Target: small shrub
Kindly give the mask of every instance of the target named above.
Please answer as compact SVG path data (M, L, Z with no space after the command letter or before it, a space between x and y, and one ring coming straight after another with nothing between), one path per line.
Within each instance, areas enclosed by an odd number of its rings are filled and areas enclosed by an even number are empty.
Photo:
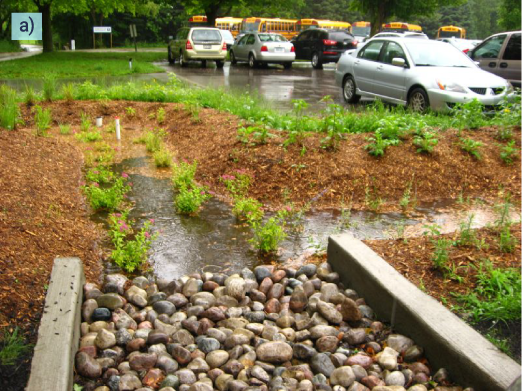
M157 234L151 234L150 228L154 220L147 221L137 233L133 232L131 225L127 220L127 216L128 212L121 214L110 214L109 219L110 229L109 234L115 248L111 254L111 259L121 268L127 272L132 272L142 267L147 262L147 254L152 242L157 236Z
M34 105L35 104L37 99L36 94L34 90L31 86L27 85L25 85L24 92L23 100L25 104L29 107Z
M511 233L510 227L506 226L500 230L499 237L499 248L502 252L506 253L510 253L514 251L517 241L517 240Z
M204 188L195 185L190 189L184 187L180 188L179 192L175 198L175 205L178 212L184 214L192 214L197 213L203 203L211 197L209 193L206 192Z
M23 336L20 336L20 331L18 327L15 327L11 333L4 328L3 334L2 347L0 351L0 364L4 366L10 366L15 364L19 357L30 351L32 345L24 343Z
M418 135L413 138L413 143L417 148L417 153L426 153L431 154L434 148L438 143L438 139L436 134L432 132L425 131Z
M383 156L387 147L392 146L398 145L400 141L397 139L384 139L379 131L376 131L373 137L371 137L365 139L371 143L364 147L370 155L377 157Z
M448 268L449 256L449 249L452 243L449 239L438 238L440 239L432 239L435 248L432 257L434 268L439 270L443 272L447 272Z
M87 172L85 176L87 181L100 184L110 184L114 179L114 173L109 169L104 166L100 166L91 169Z
M74 98L75 87L73 83L62 84L62 94L63 98L67 101L71 101L75 99Z
M460 223L459 237L456 241L456 245L461 246L470 246L475 245L479 242L476 236L475 230L472 229L472 225L474 216L474 214L470 214L466 221Z
M378 193L377 189L373 184L371 188L368 184L365 188L365 204L373 211L378 211L380 207L383 203L384 202Z
M81 121L80 128L81 132L89 132L91 128L92 124L91 118L85 113L83 111L81 114Z
M160 125L164 123L166 114L165 109L162 107L160 107L157 112L156 115L156 119L158 123Z
M251 178L249 174L243 170L237 170L231 175L225 175L221 176L220 180L224 183L227 189L231 194L234 199L246 197L251 182Z
M243 219L251 224L254 222L261 220L264 214L261 203L255 199L251 198L237 198L232 211L238 219Z
M16 91L4 85L0 86L0 127L10 130L14 130L20 122L20 112L17 101L17 96Z
M195 175L197 167L197 161L195 160L191 165L187 162L181 162L172 166L173 175L172 180L174 188L179 190L183 188L187 189L193 186L194 180Z
M514 138L513 133L511 127L500 127L497 132L496 134L496 138L501 141L510 141Z
M463 104L459 103L455 105L451 112L451 116L453 120L452 125L456 128L461 129L475 129L479 128L488 124L488 120L484 111L484 106L481 102L474 98L473 100Z
M52 101L53 100L56 93L57 86L56 85L57 80L55 75L51 73L44 75L43 82L43 94L44 100L48 101Z
M170 167L172 164L172 159L171 155L169 151L163 148L158 149L160 150L154 152L153 155L156 167Z
M98 131L92 131L90 132L82 132L75 134L75 138L80 141L86 143L94 142L98 141L102 139L102 134Z
M123 202L125 194L131 189L125 182L127 175L123 175L115 180L112 186L105 188L100 187L99 183L95 183L83 187L85 193L89 201L91 206L95 211L102 210L115 210L119 208Z
M277 251L279 243L283 241L286 237L286 234L284 230L284 222L277 216L268 219L264 224L261 222L253 222L252 227L254 233L254 237L249 242L253 244L254 247L262 253L272 253Z
M478 160L482 158L478 148L484 144L482 143L474 140L470 138L461 138L463 137L459 138L460 142L459 145L462 150L468 153L473 157Z
M64 135L68 135L70 134L71 126L70 124L60 124L59 126L60 134Z
M49 108L44 110L38 105L34 107L35 115L34 119L36 128L36 136L47 136L47 131L51 125L51 112Z
M503 161L505 164L509 165L513 163L514 161L518 159L518 157L519 149L515 147L515 142L513 139L501 148L500 157Z
M128 117L134 117L136 113L136 110L130 106L125 108L125 111Z
M160 150L161 148L162 140L165 135L165 131L162 129L156 129L153 131L148 131L145 136L144 139L147 151L152 153Z
M416 198L414 194L412 197L412 192L413 178L407 185L401 198L399 204L403 211L406 211L410 205L411 203L413 207L414 208L416 204Z

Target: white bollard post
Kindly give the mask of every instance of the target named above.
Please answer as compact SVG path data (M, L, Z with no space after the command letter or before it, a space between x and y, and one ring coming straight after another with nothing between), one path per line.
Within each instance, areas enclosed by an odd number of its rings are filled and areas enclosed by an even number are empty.
M71 40L71 50L74 51L75 49L75 40Z
M100 128L101 127L103 126L103 117L100 116L96 118L96 127Z
M116 117L115 120L115 124L116 136L117 140L121 140L120 129L120 122L119 117Z

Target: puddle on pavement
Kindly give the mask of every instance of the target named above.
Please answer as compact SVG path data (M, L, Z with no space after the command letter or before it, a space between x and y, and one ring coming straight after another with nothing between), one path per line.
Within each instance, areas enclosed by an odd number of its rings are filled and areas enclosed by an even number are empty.
M339 210L310 210L295 226L290 226L287 239L281 244L279 253L269 260L261 259L248 242L251 237L251 231L246 225L238 222L231 211L231 206L215 198L206 203L198 216L188 216L177 214L173 202L175 194L167 171L160 175L149 157L128 158L113 167L115 171L129 173L132 190L128 196L135 203L129 217L136 220L137 227L141 227L146 220L155 219L154 229L161 233L152 245L150 260L155 275L163 278L172 279L198 271L221 271L229 273L239 271L245 267L252 267L259 263L269 261L282 262L293 261L317 248L325 249L328 236L334 233L348 232L360 239L374 239L393 238L403 227L405 236L420 235L425 230L424 225L430 222L436 223L441 226L443 232L454 231L469 212L456 219L454 212L441 212L431 206L424 206L418 209L421 213L415 219L399 213L379 214L361 211L351 211L349 227L341 228L342 217ZM471 209L475 213L474 226L479 227L495 219L494 214L481 207ZM447 201L438 207L448 207Z

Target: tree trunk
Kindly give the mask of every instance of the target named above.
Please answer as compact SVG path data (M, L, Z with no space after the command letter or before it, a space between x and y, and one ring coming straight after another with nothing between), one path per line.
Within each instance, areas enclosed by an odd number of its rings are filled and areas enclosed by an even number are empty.
M372 36L379 32L381 29L383 24L388 16L388 14L386 10L386 1L385 3L384 1L379 3L378 7L373 14L371 20L371 32L370 36Z
M42 30L43 52L52 52L54 48L53 47L53 42L51 20L51 1L43 4L37 3L38 10L42 15Z

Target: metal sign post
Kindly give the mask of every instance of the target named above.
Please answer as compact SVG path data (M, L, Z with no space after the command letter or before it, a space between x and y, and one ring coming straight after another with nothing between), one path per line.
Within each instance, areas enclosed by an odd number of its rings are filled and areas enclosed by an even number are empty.
M136 37L137 39L137 34L136 25L134 24L132 24L129 26L130 30L130 37L134 39L135 51L136 53L137 51L137 42Z
M95 34L106 34L106 33L110 34L110 47L112 50L112 27L108 26L93 26L93 49L95 49Z

